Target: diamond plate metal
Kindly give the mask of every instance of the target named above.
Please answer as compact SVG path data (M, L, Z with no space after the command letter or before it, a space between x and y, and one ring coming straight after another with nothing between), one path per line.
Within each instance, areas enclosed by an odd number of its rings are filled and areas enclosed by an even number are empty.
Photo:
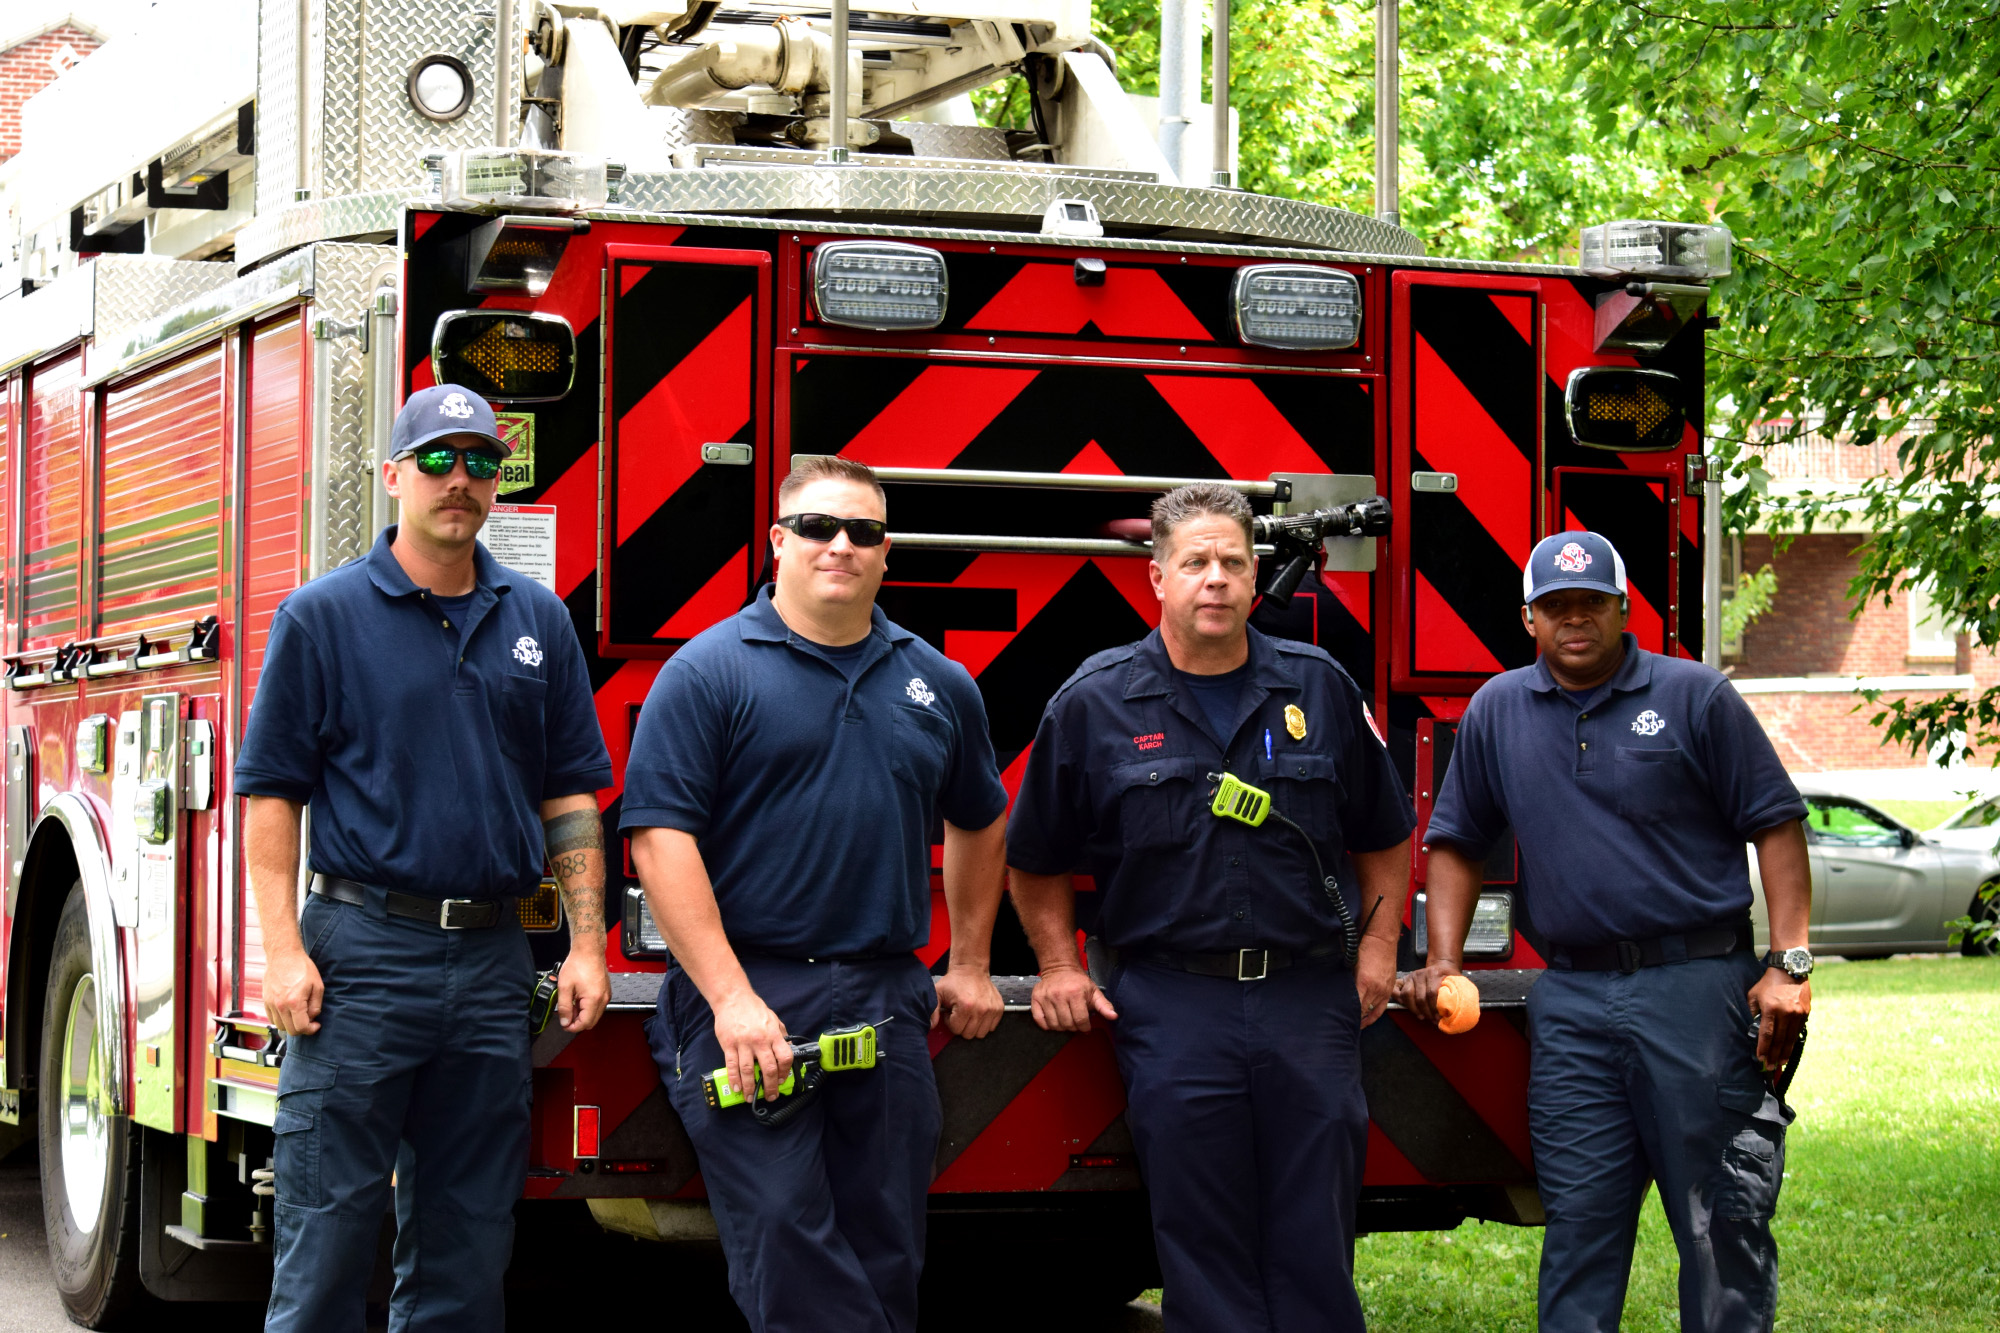
M190 261L156 257L101 255L91 263L95 274L93 371L98 353L113 354L131 329L183 303L226 284L235 277L235 264L227 262Z
M313 481L323 489L325 569L332 569L365 553L374 540L372 511L375 464L369 439L364 376L365 355L359 337L345 336L325 340L328 376L325 421L314 421L314 432L324 432L326 475ZM365 323L371 295L382 278L396 273L401 263L397 251L389 246L325 243L313 247L314 315L346 325Z
M1004 130L983 126L935 124L923 122L898 122L893 126L909 139L913 155L920 157L1008 162L1012 160Z
M703 144L725 144L733 142L734 130L748 119L744 113L672 107L658 107L649 109L649 116L663 126L663 143L669 153Z
M337 167L328 152L326 196L425 185L422 156L435 149L490 146L495 122L495 52L492 4L443 3L438 0L369 0L360 42L353 48L352 59L337 61L329 47L329 129L334 124L333 83L348 80L357 91L359 121L352 154ZM472 73L474 94L468 110L454 121L439 123L421 116L409 102L406 80L415 61L428 54L447 54L463 60ZM498 90L506 100L510 125L518 123L518 88ZM517 22L525 18L531 7L516 3Z
M239 265L250 265L308 244L331 239L393 236L399 227L403 204L421 191L396 189L321 200L309 200L262 212L236 235L236 252Z
M996 163L993 167L840 169L824 166L707 166L700 170L628 174L620 199L630 206L664 212L886 215L939 219L1003 215L1038 219L1057 198L1075 198L1093 201L1106 225L1153 228L1218 240L1268 240L1340 251L1418 257L1422 243L1404 230L1351 212L1298 201L1224 190L1208 190L1044 172L1023 172Z
M256 212L263 216L292 203L297 180L299 117L296 58L298 41L298 0L262 0L259 12L259 42L256 120Z
M115 337L98 336L86 385L120 374L144 362L170 355L181 348L214 335L220 328L311 294L314 250L307 248L286 256L266 266L207 291L120 331Z

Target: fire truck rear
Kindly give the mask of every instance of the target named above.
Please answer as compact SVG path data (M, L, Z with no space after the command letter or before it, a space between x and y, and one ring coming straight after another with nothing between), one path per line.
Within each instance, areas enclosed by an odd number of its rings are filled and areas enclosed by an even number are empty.
M1141 544L1124 535L1157 494L1190 479L1225 480L1269 516L1386 499L1387 535L1272 540L1259 627L1323 646L1363 685L1422 822L1450 757L1455 721L1482 680L1532 658L1518 619L1520 565L1539 536L1571 526L1607 533L1628 560L1634 633L1649 650L1699 656L1717 509L1700 442L1706 282L1727 268L1726 233L1629 222L1587 231L1583 268L1431 260L1396 226L1299 201L1178 183L1075 0L820 10L766 2L608 7L499 0L496 14L413 0L237 0L159 6L159 46L198 34L213 80L116 42L77 71L130 101L136 83L188 115L24 154L11 182L21 296L0 300L0 549L4 550L5 857L0 1119L37 1138L57 1284L78 1319L100 1325L136 1299L257 1299L268 1285L276 1083L285 1047L262 1011L260 938L229 775L277 604L303 581L360 555L394 514L375 465L402 397L449 380L492 398L516 447L484 538L498 557L564 598L590 663L601 723L619 771L652 676L680 644L741 606L761 578L777 483L796 454L842 454L878 468L897 544L884 611L961 662L980 685L1010 790L1046 699L1086 655L1140 637L1157 619ZM945 1278L1034 1237L1071 1236L1086 1261L1013 1265L1019 1283L1078 1300L1125 1300L1158 1277L1109 1034L1045 1034L1025 1012L1034 958L1006 909L993 956L1009 1012L988 1040L932 1039L945 1119L932 1190L933 1266ZM1492 857L1469 947L1488 1017L1454 1038L1395 1013L1363 1034L1370 1126L1363 1229L1540 1222L1526 1123L1524 998L1543 962L1511 847ZM606 1229L700 1245L715 1235L688 1139L663 1093L640 1032L667 962L626 858L609 891L614 1004L597 1030L538 1037L527 1209L580 1200ZM1032 129L978 125L966 90L1020 76ZM523 905L541 966L566 952L566 927L551 884ZM1405 968L1426 951L1421 834L1402 936ZM951 943L940 905L924 958L941 971Z

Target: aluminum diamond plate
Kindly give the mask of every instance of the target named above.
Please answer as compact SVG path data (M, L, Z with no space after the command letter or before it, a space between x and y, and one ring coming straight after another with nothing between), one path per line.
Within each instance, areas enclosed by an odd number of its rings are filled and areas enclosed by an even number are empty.
M924 157L1008 162L1012 160L1004 130L983 126L934 124L922 122L905 122L895 126L909 139L913 155Z
M399 226L402 207L418 190L398 189L290 204L270 211L262 211L236 235L236 252L239 265L258 264L268 258L321 240L382 237L393 237Z
M124 336L132 329L181 304L230 282L235 276L235 264L225 262L188 261L160 257L101 255L91 265L95 278L94 345L98 351L112 355L123 345Z
M426 179L421 159L429 150L489 146L494 136L494 7L489 3L442 3L438 0L370 0L357 60L340 65L342 78L351 79L358 90L360 123L350 175L336 175L329 156L327 198L351 191L377 191L400 187L421 189ZM428 54L448 54L462 59L473 74L473 98L467 111L454 121L438 123L419 115L407 95L407 78L415 61ZM510 126L518 121L518 88L499 90L506 99ZM517 22L531 12L529 5L515 4ZM330 88L336 66L330 59L328 69ZM328 120L334 119L330 94ZM347 182L334 189L335 179Z
M686 109L675 107L658 107L649 109L649 117L663 127L662 142L669 153L697 145L731 142L736 128L748 119L743 113L700 109Z
M87 383L118 375L142 363L166 357L193 343L211 337L222 327L311 294L313 249L305 248L183 302L119 332L116 337L98 336Z
M324 480L325 568L332 569L365 553L374 540L372 509L376 463L369 438L364 387L365 356L359 337L344 336L327 339L329 363L328 419L325 423L327 474ZM377 283L397 271L401 262L394 247L332 243L317 245L313 253L314 316L347 325L362 324Z
M256 105L256 210L259 215L268 215L292 202L297 181L299 114L296 60L299 22L297 0L262 0L259 16L258 79Z
M843 169L825 166L707 166L700 170L628 174L620 200L635 208L694 213L916 215L921 218L967 218L996 214L1038 219L1059 197L1089 199L1108 226L1143 227L1216 239L1267 240L1338 251L1403 256L1421 256L1421 242L1402 229L1346 211L1298 201L1238 192L1019 171L997 164L993 167Z
M324 88L321 109L319 179L312 182L314 198L330 198L351 194L362 188L358 179L363 141L362 69L363 39L362 0L321 0L325 35L321 73Z

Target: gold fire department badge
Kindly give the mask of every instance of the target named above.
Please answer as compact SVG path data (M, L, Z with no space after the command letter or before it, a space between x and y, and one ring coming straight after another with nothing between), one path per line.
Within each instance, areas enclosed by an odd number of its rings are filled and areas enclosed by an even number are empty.
M1288 734L1295 740L1304 740L1307 731L1305 716L1296 705L1287 705L1284 710L1285 723Z

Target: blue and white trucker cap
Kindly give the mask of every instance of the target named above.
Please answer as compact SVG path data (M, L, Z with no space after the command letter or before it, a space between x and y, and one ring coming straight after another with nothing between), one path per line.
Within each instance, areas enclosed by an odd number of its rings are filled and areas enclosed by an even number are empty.
M1523 574L1524 603L1530 604L1550 592L1571 587L1622 596L1628 595L1625 562L1609 541L1597 534L1585 531L1568 531L1548 536L1535 546Z
M511 456L513 448L500 437L492 408L481 395L457 385L439 384L411 393L394 421L387 458L392 462L413 454L434 441L454 436L473 436L505 458Z

